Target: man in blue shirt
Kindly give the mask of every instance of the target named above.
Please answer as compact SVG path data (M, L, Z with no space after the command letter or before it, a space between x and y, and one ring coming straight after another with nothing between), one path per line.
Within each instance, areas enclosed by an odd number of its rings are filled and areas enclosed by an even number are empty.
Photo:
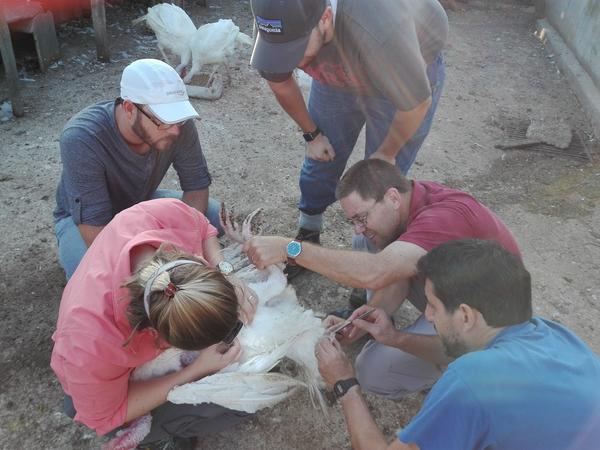
M492 241L468 239L448 242L431 251L419 260L419 272L425 278L427 299L426 318L435 325L445 353L454 359L426 398L420 411L389 446L373 420L360 391L352 366L335 339L323 339L315 349L320 372L341 402L355 449L445 449L524 449L598 449L600 441L600 359L574 334L559 324L532 316L530 275L519 259ZM393 346L400 336L384 312L376 309L365 320L355 319L353 325L370 333L377 341Z

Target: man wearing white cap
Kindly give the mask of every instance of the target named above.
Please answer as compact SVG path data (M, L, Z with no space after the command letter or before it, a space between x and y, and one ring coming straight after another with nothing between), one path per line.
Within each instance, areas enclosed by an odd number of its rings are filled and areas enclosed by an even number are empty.
M59 261L65 270L67 279L73 274L85 252L102 229L117 213L139 202L160 197L176 197L205 214L212 224L222 231L219 222L219 202L209 198L210 175L193 120L200 116L189 102L184 83L175 70L164 62L152 59L140 59L124 68L121 80L121 96L115 100L104 101L86 108L69 121L61 134L60 145L63 168L60 182L56 193L55 228L59 249ZM182 190L157 190L171 163L177 172Z

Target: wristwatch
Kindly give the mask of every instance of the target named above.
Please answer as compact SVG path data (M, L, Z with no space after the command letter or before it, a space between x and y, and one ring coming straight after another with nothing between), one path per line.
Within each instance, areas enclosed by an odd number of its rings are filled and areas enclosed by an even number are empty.
M308 132L303 134L303 137L306 142L310 142L314 140L320 133L321 135L321 131L318 127L312 132Z
M288 260L288 264L296 265L295 260L302 252L302 245L301 241L296 240L292 240L287 244L286 249L287 256Z
M335 383L333 389L334 394L336 399L339 399L345 395L352 386L359 385L358 379L354 378L350 378L348 379L340 380Z
M228 275L232 273L234 269L233 265L230 262L226 261L222 261L218 263L217 267L220 272L224 275Z

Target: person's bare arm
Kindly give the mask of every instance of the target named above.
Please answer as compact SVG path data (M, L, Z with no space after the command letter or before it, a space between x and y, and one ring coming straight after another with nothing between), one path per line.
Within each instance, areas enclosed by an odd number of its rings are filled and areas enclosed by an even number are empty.
M423 121L431 104L431 97L430 97L410 111L397 111L393 119L387 134L379 147L370 157L384 160L395 165L395 159L399 151L414 134L418 129Z
M349 319L353 320L352 325L353 330L350 331L348 338L356 340L352 332L360 336L363 333L368 333L378 342L384 345L394 347L418 357L440 367L446 366L452 360L445 353L443 345L439 336L433 335L426 335L406 332L395 328L391 321L388 313L382 309L378 308L363 319L356 318L373 307L371 303L357 309Z
M359 251L335 250L308 243L302 243L302 253L295 259L299 265L325 276L339 283L354 287L379 290L398 280L410 278L417 273L416 265L418 261L426 252L423 248L411 243L399 241L395 241L380 252L375 254ZM261 269L269 265L287 261L286 245L292 240L284 237L270 236L259 236L253 238L245 244L244 249L255 265Z
M148 380L130 382L127 397L127 411L125 422L128 422L147 413L157 407L166 402L168 393L173 387L195 381L216 372L234 362L241 354L241 347L237 339L233 346L224 353L219 353L219 344L216 344L201 351L195 361L181 370L164 376Z
M304 132L310 132L314 130L316 126L309 113L307 108L301 91L294 77L290 76L287 80L280 82L267 81L277 100L281 106L286 112L297 124Z
M203 243L203 253L204 257L212 267L216 267L220 262L224 260L222 254L221 247L219 243L217 238L214 236L206 239Z
M95 226L84 224L79 224L78 227L80 233L85 243L89 248L97 236L102 230L105 226Z
M350 435L353 449L358 450L420 450L416 444L406 444L397 439L388 445L383 434L378 428L358 387L354 386L340 400L347 425Z
M183 193L182 201L187 204L187 205L196 209L205 215L208 207L209 193L209 188L206 189L190 191L187 191Z
M359 386L353 386L340 400L352 442L352 448L356 450L418 450L418 446L413 444L407 445L396 439L392 444L388 446L385 437L376 424L360 391ZM340 347L339 343L335 339L324 338L315 346L315 354L317 358L319 371L330 390L337 381L355 377L355 372L351 363Z
M268 81L268 84L280 105L305 133L314 131L317 126L310 116L300 89L294 77L292 76L286 80L281 82L274 82ZM322 132L312 141L307 144L306 153L309 158L319 161L330 161L334 159L335 152L328 139Z
M404 278L393 282L382 288L374 292L369 302L369 306L374 307L378 307L382 309L391 316L403 303L407 298L410 288L410 279Z

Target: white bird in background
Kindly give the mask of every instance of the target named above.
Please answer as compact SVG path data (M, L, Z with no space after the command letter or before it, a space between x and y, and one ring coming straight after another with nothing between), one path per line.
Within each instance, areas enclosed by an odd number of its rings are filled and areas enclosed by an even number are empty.
M167 50L180 57L180 64L176 66L176 70L181 74L183 69L188 65L191 59L191 50L189 44L195 32L197 31L195 25L185 11L178 6L166 3L162 3L148 9L147 14L133 21L134 25L145 21L155 34L158 42L158 47L164 59L167 63L171 64L166 52Z
M197 29L185 11L177 6L170 4L163 3L149 8L147 14L135 20L134 25L144 21L154 32L158 41L158 46L165 60L170 64L166 50L179 56L181 62L175 68L183 78L185 83L189 83L196 74L206 65L216 65L209 78L207 85L212 82L215 74L220 66L227 68L228 59L233 55L237 44L252 46L253 42L251 37L239 31L239 27L234 24L231 19L221 19L217 22L203 25ZM184 73L191 60L192 65L190 71Z
M194 382L176 387L169 392L168 400L174 403L186 403L190 404L213 403L232 409L253 413L263 408L270 407L287 398L300 386L308 389L314 404L319 404L324 411L325 405L320 389L324 386L314 352L315 345L326 333L321 321L310 309L306 310L299 304L293 287L289 285L281 267L275 265L261 271L250 263L242 251L242 243L251 236L251 221L259 210L255 211L246 218L241 229L231 218L226 216L223 205L221 216L224 228L228 237L237 242L223 250L224 258L232 263L237 277L246 282L258 297L259 303L252 324L243 327L238 336L243 351L241 359L217 373ZM198 353L170 348L151 361L137 368L131 376L132 380L150 379L179 370L192 362ZM104 450L124 450L133 448L141 442L151 429L151 418L149 414L137 419L104 446ZM295 376L269 371L285 358L294 362L298 370Z

